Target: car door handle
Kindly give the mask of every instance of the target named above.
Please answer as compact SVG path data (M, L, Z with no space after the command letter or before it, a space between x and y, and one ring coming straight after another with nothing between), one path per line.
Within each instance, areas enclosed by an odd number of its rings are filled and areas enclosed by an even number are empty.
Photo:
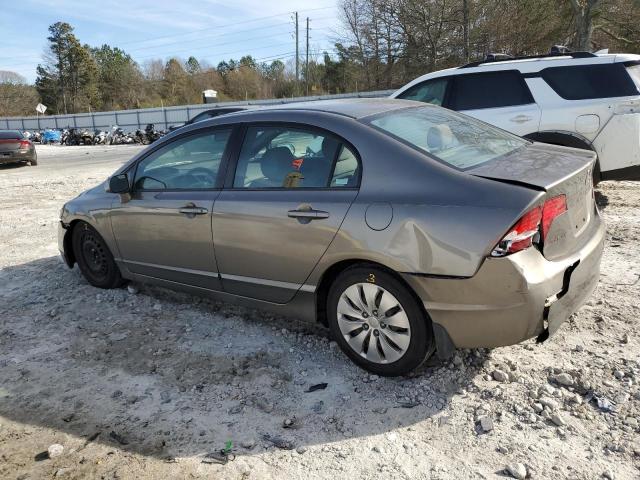
M209 210L203 207L199 207L192 203L190 203L179 209L179 212L186 215L191 216L207 214Z
M516 123L524 123L532 120L533 119L531 116L525 115L520 115L510 118L510 121Z
M324 219L329 218L329 212L311 209L300 209L296 210L288 210L288 217L295 218L305 219L309 220L320 219Z

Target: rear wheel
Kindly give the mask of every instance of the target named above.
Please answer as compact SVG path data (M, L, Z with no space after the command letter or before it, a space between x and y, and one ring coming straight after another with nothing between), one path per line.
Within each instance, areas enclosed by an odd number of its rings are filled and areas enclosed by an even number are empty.
M29 161L30 166L36 166L38 163L36 158L33 159Z
M92 285L99 288L107 289L119 287L123 282L120 272L105 242L96 230L87 223L82 222L76 225L71 233L74 254L81 272L87 281Z
M406 374L421 365L433 352L433 336L430 324L418 302L405 285L389 273L379 267L351 267L341 273L330 288L327 303L327 312L330 329L334 338L343 350L356 364L373 373L385 376L394 376Z

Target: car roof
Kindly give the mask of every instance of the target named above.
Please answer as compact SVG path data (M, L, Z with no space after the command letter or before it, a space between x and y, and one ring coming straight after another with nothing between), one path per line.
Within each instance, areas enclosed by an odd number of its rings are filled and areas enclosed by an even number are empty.
M484 62L474 66L464 66L445 69L428 73L417 78L406 84L391 95L394 97L417 84L427 80L447 76L510 70L517 70L523 73L534 73L550 67L563 66L577 66L625 62L633 62L640 61L640 55L632 54L621 54L598 53L588 56L582 56L574 58L568 55L548 56L543 56L535 58L518 58Z
M202 110L194 116L194 118L200 115L214 113L222 112L221 114L245 110L249 109L256 108L251 106L245 105L241 105L237 106L221 106L205 109L207 110Z
M318 112L341 115L355 119L360 119L389 111L410 107L420 107L429 106L421 102L383 98L346 98L344 99L318 100L265 106L258 109L248 110L236 112L225 115L225 118L233 118L277 111L305 111Z

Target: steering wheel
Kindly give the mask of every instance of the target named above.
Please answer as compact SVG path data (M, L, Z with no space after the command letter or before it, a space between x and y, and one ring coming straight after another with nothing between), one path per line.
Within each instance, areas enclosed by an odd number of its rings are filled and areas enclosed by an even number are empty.
M198 167L189 171L188 175L195 177L199 177L200 179L205 178L204 182L212 184L215 182L215 177L212 172L208 169L203 167Z

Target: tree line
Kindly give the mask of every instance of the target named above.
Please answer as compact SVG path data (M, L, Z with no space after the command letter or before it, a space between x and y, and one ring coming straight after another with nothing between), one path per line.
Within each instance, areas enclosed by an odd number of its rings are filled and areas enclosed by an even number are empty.
M515 56L533 55L547 53L554 44L561 44L577 51L596 51L608 48L613 52L640 53L640 1L633 0L341 0L340 6L345 24L342 59L351 67L351 89L356 80L364 89L393 88L427 72L452 67L483 58L490 53L505 53Z
M0 71L0 115L30 115L38 101L47 105L49 114L153 107L200 103L203 89L215 89L221 101L290 97L308 94L338 93L396 88L419 75L435 70L459 65L495 52L522 55L545 54L553 44L563 44L573 49L593 51L608 48L613 52L640 53L640 0L339 0L341 25L333 34L333 48L318 55L312 54L308 65L300 64L301 77L296 80L294 59L260 62L249 55L211 65L192 56L186 59L152 60L140 65L123 49L106 45L95 47L82 43L69 23L57 22L49 27L48 49L37 69L36 85L28 85L22 77L12 72Z

